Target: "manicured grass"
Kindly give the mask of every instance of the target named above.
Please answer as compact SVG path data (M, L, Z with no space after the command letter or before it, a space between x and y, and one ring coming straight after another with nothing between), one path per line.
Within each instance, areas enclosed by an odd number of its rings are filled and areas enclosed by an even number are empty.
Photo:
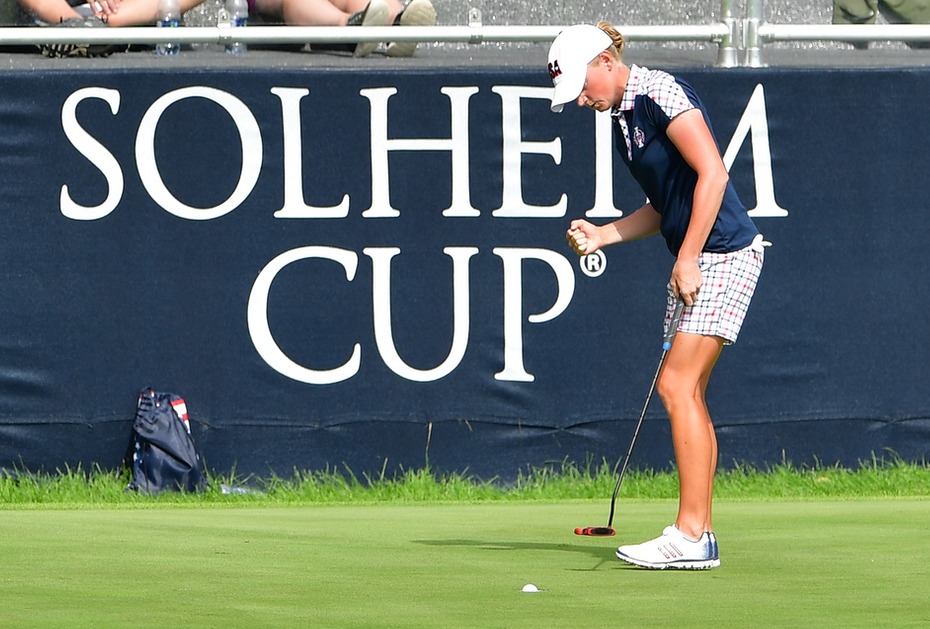
M357 477L349 470L321 472L297 472L290 478L212 478L207 492L192 495L164 494L155 498L124 491L129 479L127 472L77 469L37 474L0 470L0 509L100 505L146 505L175 503L185 505L230 504L272 505L431 502L507 502L531 500L566 500L603 499L611 495L616 481L616 469L606 463L581 467L565 463L520 473L515 481L480 480L461 474L437 475L427 469L410 470L393 477ZM714 485L717 499L784 499L890 497L930 497L930 466L893 459L865 461L856 470L837 466L797 467L787 463L763 470L743 466L719 471ZM620 496L625 498L676 499L679 483L675 471L630 470L624 480Z
M0 627L452 627L715 627L929 627L930 547L924 530L930 518L930 469L927 465L875 460L853 470L834 467L724 470L717 476L715 526L720 542L722 567L706 572L646 571L625 566L614 557L615 546L655 537L675 517L677 480L673 472L636 471L624 480L612 539L573 536L574 526L605 525L615 475L611 466L560 466L527 472L511 483L480 481L459 475L438 477L427 470L410 471L395 478L356 478L350 471L295 474L293 479L214 479L205 494L148 496L125 492L125 473L75 470L52 474L0 473ZM539 586L539 594L520 592L526 582Z
M675 501L623 498L618 506L616 538L582 538L572 534L573 527L604 524L608 503L606 498L445 503L300 504L280 506L140 500L131 504L0 509L0 627L481 627L717 627L921 627L930 625L930 565L925 523L930 522L930 500L919 498L823 500L719 500L715 517L723 566L707 572L647 571L626 567L613 557L616 545L652 537L674 518ZM533 595L520 592L527 582L543 590Z

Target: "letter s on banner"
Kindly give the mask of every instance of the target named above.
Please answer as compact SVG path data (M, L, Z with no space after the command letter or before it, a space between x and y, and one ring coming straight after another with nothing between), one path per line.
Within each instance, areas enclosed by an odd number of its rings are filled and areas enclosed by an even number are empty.
M310 258L320 258L332 260L342 265L345 270L347 281L353 281L357 270L358 258L354 252L338 248L318 246L306 246L284 252L273 259L260 272L253 285L250 295L247 310L248 327L253 344L264 361L276 371L287 377L300 382L323 385L337 383L351 378L358 372L361 358L361 346L356 342L350 359L339 367L329 370L314 370L301 366L290 359L275 342L270 330L267 313L268 299L271 285L278 273L285 267L294 262Z
M100 170L106 179L109 191L105 200L97 206L82 206L73 201L68 191L68 185L62 185L60 197L60 211L65 217L76 220L95 220L105 217L116 208L120 201L124 190L124 180L121 168L115 157L99 142L83 129L77 119L76 113L77 105L82 101L89 98L98 98L109 104L112 115L116 115L119 111L120 95L117 90L95 87L90 87L75 91L65 101L62 108L62 126L65 134L75 148Z

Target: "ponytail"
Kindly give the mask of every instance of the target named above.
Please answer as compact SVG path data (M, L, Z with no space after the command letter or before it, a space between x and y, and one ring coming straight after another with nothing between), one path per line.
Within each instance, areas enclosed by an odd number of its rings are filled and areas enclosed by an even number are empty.
M611 47L614 58L621 62L622 59L622 54L625 42L624 38L611 23L604 21L599 21L596 26L607 34L612 39L613 43Z

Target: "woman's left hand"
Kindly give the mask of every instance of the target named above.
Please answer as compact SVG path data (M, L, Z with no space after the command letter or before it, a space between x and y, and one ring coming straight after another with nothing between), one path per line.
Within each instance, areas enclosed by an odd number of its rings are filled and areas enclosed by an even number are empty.
M698 294L703 283L703 279L698 265L696 261L687 261L678 259L673 268L670 283L674 294L685 302L687 306L693 305L697 300Z

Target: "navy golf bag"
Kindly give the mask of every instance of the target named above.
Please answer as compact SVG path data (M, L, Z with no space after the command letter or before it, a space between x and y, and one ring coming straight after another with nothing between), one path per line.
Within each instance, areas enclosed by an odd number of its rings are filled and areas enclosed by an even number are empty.
M190 492L199 492L205 490L206 482L200 456L196 449L192 436L185 401L177 395L145 389L139 395L133 429L131 448L132 479L126 489L151 494L157 494L166 490Z

